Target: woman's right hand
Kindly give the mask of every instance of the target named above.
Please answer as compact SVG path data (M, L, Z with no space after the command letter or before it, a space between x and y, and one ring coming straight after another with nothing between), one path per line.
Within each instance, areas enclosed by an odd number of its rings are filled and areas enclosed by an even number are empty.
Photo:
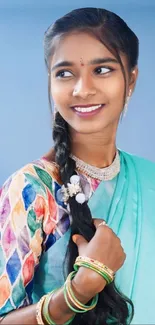
M103 220L98 219L94 219L94 224L96 228L95 234L89 243L87 242L83 236L79 235L74 235L72 238L78 248L79 256L86 256L99 261L109 267L113 272L117 272L123 265L126 258L126 255L121 245L121 241L111 229L107 225L103 225L99 226L99 225ZM89 292L93 291L97 293L103 290L106 284L105 280L97 273L89 269L84 267L80 267L76 276L76 284L81 278L81 285L84 278L83 285L85 284L89 291Z

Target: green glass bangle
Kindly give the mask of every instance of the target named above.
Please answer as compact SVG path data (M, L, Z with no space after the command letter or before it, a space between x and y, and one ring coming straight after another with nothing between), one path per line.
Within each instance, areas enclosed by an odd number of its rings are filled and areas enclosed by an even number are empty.
M89 264L82 262L81 265L82 266L86 267L90 269L91 269L99 274L106 280L107 284L111 283L113 281L111 279L106 272L102 271L97 268L96 268L90 264ZM80 267L79 265L78 267Z
M73 307L71 305L68 300L67 295L66 285L64 285L64 296L66 303L70 309L76 313L83 313L87 311L81 311L83 310L76 309Z
M43 305L42 314L44 318L48 325L53 325L55 324L52 320L49 314L49 309L48 311L49 304L51 297L57 289L53 290L51 293L47 294L47 295Z
M111 281L106 273L103 272L97 269L92 266L82 265L89 268L90 269L91 269L99 274L106 280L106 281L108 285Z
M75 315L73 315L73 317L69 320L62 325L66 325L70 324L75 317Z
M86 308L83 310L75 309L70 303L68 300L67 293L66 283L65 281L64 288L64 294L65 300L69 308L76 313L84 313L88 311L88 310L85 309L88 307L90 308L92 306L93 308L92 309L96 306L98 299L98 294L94 297L92 302L91 305L88 306L86 305L81 304L77 299L79 305L81 305L81 307L84 306L83 308ZM75 271L74 271L70 273L69 277L73 278L77 272ZM74 298L74 294L72 291L73 296Z
M50 316L49 313L49 304L51 297L54 293L54 292L58 290L59 289L54 289L53 291L48 294L43 305L43 309L42 314L44 318L48 325L56 325L55 321L54 323ZM74 319L75 315L72 315L74 316L62 325L69 325L72 321Z
M86 262L81 262L80 265L77 265L75 262L74 267L73 265L75 271L77 272L80 266L81 266L91 269L99 274L106 280L107 284L109 284L113 281L112 280L109 275L105 272L100 270L97 268L96 268L92 265Z
M95 308L96 305L98 301L98 294L96 294L96 295L93 299L90 305L89 306L82 303L78 300L74 294L74 293L71 287L70 286L71 295L77 304L79 304L81 308L86 309L88 308L88 311L94 308ZM73 280L71 279L76 275L74 274L78 272L74 272L73 270L73 273L72 271L68 277L69 280Z

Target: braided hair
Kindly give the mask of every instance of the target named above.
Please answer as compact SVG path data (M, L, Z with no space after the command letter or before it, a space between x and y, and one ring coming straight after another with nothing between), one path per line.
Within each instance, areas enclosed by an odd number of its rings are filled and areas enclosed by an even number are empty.
M91 33L105 45L114 55L118 60L120 64L126 85L126 80L124 68L120 56L120 52L127 54L129 70L136 66L138 58L138 40L136 36L123 20L115 14L105 9L93 8L80 8L72 11L56 21L54 24L49 27L45 33L44 41L45 61L48 72L50 71L49 66L50 58L54 52L54 39L57 35L60 37L72 31L83 31ZM99 299L96 307L92 310L83 314L77 314L72 322L73 325L92 325L97 324L99 325L108 324L108 320L112 317L116 319L115 324L126 324L133 318L134 308L132 301L119 292L113 281L112 283L106 286L99 294ZM65 260L67 260L67 269L68 275L73 269L73 265L78 254L78 250L76 245L72 240L72 235L76 233L81 235L89 242L95 234L95 227L92 221L91 213L87 203L79 204L74 197L70 197L69 200L70 212L72 217L71 230L71 235ZM72 175L76 174L75 169L75 161L70 156L71 141L67 122L63 119L59 112L56 112L53 128L53 134L55 157L55 161L59 166L61 179L64 185L67 185ZM51 105L50 84L50 75L49 78L49 100ZM126 88L125 86L124 101L126 96Z

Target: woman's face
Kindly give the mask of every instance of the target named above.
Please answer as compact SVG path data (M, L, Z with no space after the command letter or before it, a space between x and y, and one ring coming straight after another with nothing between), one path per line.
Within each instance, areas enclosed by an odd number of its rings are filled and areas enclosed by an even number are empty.
M105 128L113 127L117 126L124 104L124 99L125 83L121 67L111 52L100 42L92 36L86 33L83 32L75 34L69 34L62 39L57 39L55 42L55 50L50 62L51 84L51 94L57 110L62 116L73 130L77 132L86 134L104 131ZM136 77L136 73L133 74L131 83L130 84L127 65L127 61L125 57L121 56L122 61L126 72L127 82L127 94L129 89L133 90Z

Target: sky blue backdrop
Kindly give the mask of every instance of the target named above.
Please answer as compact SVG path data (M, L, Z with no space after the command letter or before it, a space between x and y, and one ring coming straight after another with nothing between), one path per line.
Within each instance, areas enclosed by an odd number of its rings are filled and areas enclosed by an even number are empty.
M129 106L129 111L127 117L120 126L118 134L118 146L125 150L148 158L155 161L155 146L154 142L155 136L155 65L154 61L155 45L155 1L129 0L118 1L104 0L89 1L89 0L68 1L56 0L58 1L40 0L0 0L0 101L0 184L14 171L26 163L38 157L44 153L52 146L51 127L51 120L48 106L47 93L47 79L43 56L43 34L47 27L57 18L75 8L86 6L92 6L103 7L113 11L122 16L137 34L140 40L139 78L135 92Z

